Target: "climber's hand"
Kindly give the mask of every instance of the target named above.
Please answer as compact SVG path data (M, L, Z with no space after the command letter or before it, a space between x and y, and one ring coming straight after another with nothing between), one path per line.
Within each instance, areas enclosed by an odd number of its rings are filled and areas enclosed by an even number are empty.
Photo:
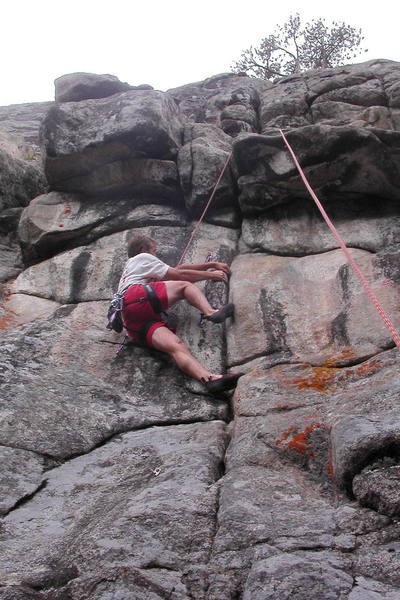
M213 267L218 270L221 271L222 271L228 275L232 274L231 273L231 271L229 265L225 263L221 262L214 261L213 263Z

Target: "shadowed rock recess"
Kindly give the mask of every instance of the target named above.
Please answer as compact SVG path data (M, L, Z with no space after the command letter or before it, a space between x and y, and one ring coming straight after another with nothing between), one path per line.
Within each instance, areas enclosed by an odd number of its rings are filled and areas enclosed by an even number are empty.
M227 73L162 93L147 85L131 86L110 75L70 74L56 80L56 102L0 108L0 279L1 283L0 434L0 600L287 600L398 600L400 596L400 353L304 187L278 132L283 127L312 185L395 326L400 328L400 63L378 60L357 65L309 72L273 83ZM200 284L214 306L233 300L237 315L225 325L198 324L198 313L188 305L174 309L180 320L178 331L204 365L216 371L243 370L236 392L216 398L179 372L164 354L129 346L119 358L114 349L122 337L105 330L107 304L116 288L130 236L139 231L157 239L161 258L175 265L231 151L232 160L184 262L203 262L208 254L233 265L229 288L221 283ZM39 137L44 165L38 159Z

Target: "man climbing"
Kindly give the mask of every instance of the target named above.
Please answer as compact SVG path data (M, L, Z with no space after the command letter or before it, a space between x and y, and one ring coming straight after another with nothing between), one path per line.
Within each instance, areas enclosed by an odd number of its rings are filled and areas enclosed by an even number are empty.
M215 323L220 323L233 314L234 306L230 303L218 309L213 309L204 295L193 283L200 281L209 280L227 282L231 270L227 264L219 262L182 265L174 269L156 257L157 243L145 235L137 235L131 239L128 245L128 259L119 282L118 293L124 293L122 315L124 326L129 337L150 347L168 354L182 371L203 383L209 392L217 392L233 388L242 374L238 373L224 376L212 373L203 367L192 355L189 350L176 334L167 327L161 313L183 299L200 311L205 319Z

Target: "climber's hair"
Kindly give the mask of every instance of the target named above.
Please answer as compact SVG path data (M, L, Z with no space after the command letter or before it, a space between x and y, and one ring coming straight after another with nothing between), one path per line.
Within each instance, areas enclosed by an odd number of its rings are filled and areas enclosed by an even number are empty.
M128 243L128 257L133 257L142 252L147 252L151 250L153 243L154 245L154 240L147 236L143 235L136 235L130 239Z

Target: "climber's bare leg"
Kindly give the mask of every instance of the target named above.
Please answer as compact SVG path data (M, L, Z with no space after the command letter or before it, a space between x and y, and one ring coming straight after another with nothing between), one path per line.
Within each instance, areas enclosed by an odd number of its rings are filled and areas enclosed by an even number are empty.
M184 281L165 281L168 300L168 308L180 300L185 299L188 303L196 308L206 316L208 316L218 311L218 309L213 309L205 296L199 288L198 288L192 283Z
M175 362L182 371L188 375L198 380L219 379L222 375L213 374L202 366L192 355L189 350L179 337L166 327L159 327L153 332L152 339L152 346L157 350L167 353Z

